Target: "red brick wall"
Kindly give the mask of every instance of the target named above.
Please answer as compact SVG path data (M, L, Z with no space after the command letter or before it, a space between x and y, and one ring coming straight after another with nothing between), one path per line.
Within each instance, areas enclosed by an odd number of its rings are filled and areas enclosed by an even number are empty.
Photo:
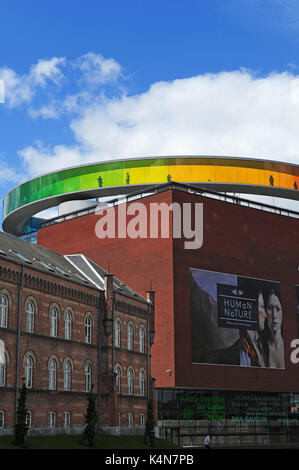
M176 191L159 194L144 198L143 202L147 205L152 202L204 202L204 240L202 248L198 250L184 250L183 240L153 239L111 239L99 240L94 233L95 222L99 219L94 215L85 216L42 229L38 233L38 243L64 253L84 253L99 264L106 268L110 263L110 271L127 284L142 294L148 289L150 280L156 292L156 332L155 343L152 349L152 374L156 379L156 387L179 386L193 386L219 388L286 390L299 391L298 366L291 364L289 358L290 353L289 344L297 335L295 295L294 284L299 284L299 253L298 236L299 220L216 200ZM276 281L280 281L284 312L284 331L286 370L263 370L223 366L191 365L191 344L189 267L198 268Z
M157 379L159 386L169 386L174 385L174 374L168 375L165 371L169 369L174 370L174 343L173 290L172 241L168 239L100 239L96 237L95 226L100 217L92 214L38 230L38 244L49 248L64 254L83 253L104 268L111 272L124 283L133 288L143 296L150 286L151 280L153 289L157 290L156 305L155 327L156 331L155 342L151 349L153 359L152 364L152 376ZM171 203L172 197L171 193L167 192L146 198L142 201L148 206L150 202L162 202ZM116 217L116 227L118 221Z

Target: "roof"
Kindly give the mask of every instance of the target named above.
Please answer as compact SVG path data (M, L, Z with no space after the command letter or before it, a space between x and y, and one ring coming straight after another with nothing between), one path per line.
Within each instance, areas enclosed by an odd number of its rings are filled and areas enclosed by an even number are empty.
M108 272L82 254L70 255L63 255L39 245L33 244L20 239L12 235L0 232L0 263L2 258L3 259L25 266L29 267L38 271L53 275L59 278L102 291L104 290L104 277ZM144 303L149 303L146 299L114 277L114 291Z
M104 289L104 281L105 275L110 274L106 270L101 267L84 255L80 254L75 254L71 255L66 255L66 258L79 270L82 275L84 274L96 287L100 289ZM129 287L123 283L118 279L114 275L114 283L113 287L114 291L118 293L134 299L144 303L149 303L146 299Z

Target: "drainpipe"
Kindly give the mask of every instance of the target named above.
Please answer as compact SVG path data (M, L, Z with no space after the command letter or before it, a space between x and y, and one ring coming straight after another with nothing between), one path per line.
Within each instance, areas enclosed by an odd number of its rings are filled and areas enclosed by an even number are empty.
M148 313L147 320L147 377L147 402L151 399L150 391L151 375L150 349L154 342L155 330L155 291L151 290L147 290L147 299L149 303Z
M20 364L20 357L21 323L21 319L22 299L22 295L24 284L24 266L21 266L21 278L20 283L18 287L18 299L17 322L17 337L16 360L16 370L15 393L15 423L16 421L16 415L18 403L19 376Z
M98 434L100 433L101 417L101 335L102 319L103 303L103 299L102 297L98 317L98 412L97 414L98 418L97 423L97 430Z

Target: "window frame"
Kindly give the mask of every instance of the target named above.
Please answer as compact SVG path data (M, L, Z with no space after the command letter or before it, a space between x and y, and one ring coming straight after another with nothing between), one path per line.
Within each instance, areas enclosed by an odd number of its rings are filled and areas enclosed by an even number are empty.
M25 331L28 333L34 333L35 319L35 314L36 308L34 303L32 300L28 300L26 303L25 311L26 315L25 324ZM28 309L30 304L31 307L32 305L32 311L29 311ZM28 318L30 318L29 322L28 319Z
M50 336L53 337L58 337L58 322L59 314L58 310L56 306L51 306L50 311ZM55 312L55 315L53 315L53 312ZM54 329L53 326L53 321L54 323Z
M57 363L56 359L52 358L53 359L50 359L48 367L49 373L49 385L48 383L49 390L57 390ZM51 363L52 363L56 366L53 368L51 368Z
M5 328L7 328L8 324L9 304L9 299L7 295L3 293L0 293L0 327ZM1 299L5 299L6 301L6 303L2 303Z

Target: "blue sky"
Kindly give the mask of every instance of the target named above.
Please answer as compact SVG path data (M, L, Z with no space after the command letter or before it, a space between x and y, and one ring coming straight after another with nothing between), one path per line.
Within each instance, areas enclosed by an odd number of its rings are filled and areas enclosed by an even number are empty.
M0 199L11 188L22 181L41 173L81 163L125 157L178 154L220 154L262 157L299 163L299 6L296 0L168 0L160 1L80 0L2 0L0 8L0 78L5 86L4 102L0 104Z

